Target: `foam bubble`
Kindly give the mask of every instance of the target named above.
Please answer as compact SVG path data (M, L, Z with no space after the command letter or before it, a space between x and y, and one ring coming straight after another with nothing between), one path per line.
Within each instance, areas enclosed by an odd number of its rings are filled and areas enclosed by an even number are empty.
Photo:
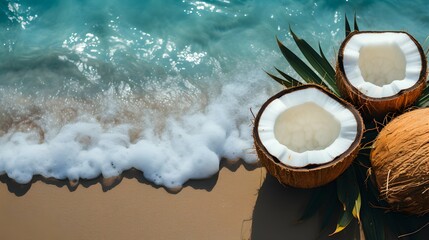
M167 108L163 118L158 118L162 109L139 108L143 105L131 103L129 100L124 102L110 94L101 96L92 102L84 104L66 99L43 100L37 101L23 100L10 93L7 98L3 95L1 102L14 102L15 109L7 110L3 115L12 118L6 127L6 120L1 127L5 130L0 139L0 173L5 173L19 183L28 183L37 174L47 177L75 180L96 178L100 174L105 177L117 176L127 169L134 168L142 171L147 179L153 183L171 188L181 187L188 179L198 179L210 177L219 171L219 165L222 158L233 160L242 159L248 163L256 163L256 156L252 153L253 143L251 135L251 122L252 116L249 108L256 109L267 98L270 87L264 86L268 81L259 87L254 87L263 73L252 72L253 77L231 80L221 88L218 94L208 98L208 103L202 107L188 108L177 108L184 110L179 115L171 113ZM16 100L24 103L17 110ZM198 95L190 101L198 101Z

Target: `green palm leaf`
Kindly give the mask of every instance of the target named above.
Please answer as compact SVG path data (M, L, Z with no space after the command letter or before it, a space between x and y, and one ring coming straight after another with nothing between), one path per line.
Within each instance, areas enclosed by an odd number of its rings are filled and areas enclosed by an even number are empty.
M355 170L356 176L360 189L362 189L361 194L361 209L360 213L361 223L366 239L371 240L382 240L386 239L385 230L388 227L385 219L387 215L380 209L372 207L376 205L380 206L383 204L378 200L379 193L377 187L369 181L368 175L368 167L363 166L370 166L370 158L369 160L370 149L364 147L359 153L359 154L355 160ZM376 124L372 122L366 122L366 129L370 129L365 132L365 139L363 139L362 145L368 144L374 141L378 134L378 132Z
M418 100L416 104L417 106L422 107L427 106L429 102L429 86L428 84L422 94Z
M281 43L277 37L277 42L280 49L283 55L291 66L302 79L307 83L315 83L327 87L319 76L308 66L295 54Z
M349 23L347 17L347 15L345 15L345 37L347 37L351 32L350 24Z
M276 76L265 71L266 74L274 80L280 84L287 88L295 86L300 84L298 80L295 81L299 83L294 85L294 82L287 79L283 79Z
M318 53L304 40L300 38L293 32L290 27L290 32L295 42L302 53L307 60L311 65L319 74L321 76L324 83L334 94L339 95L338 89L336 85L335 75L335 71L328 61Z
M376 209L369 205L369 201L366 199L368 201L363 201L362 206L362 212L361 216L362 220L361 222L366 239L371 240L382 240L386 239L385 232L385 225L383 219L386 216L382 216L385 214L379 209Z
M321 58L322 56L323 61L330 65L331 65L325 56L321 47L320 42L318 45ZM334 73L335 75L335 70Z
M355 31L359 31L359 26L358 28L356 13L354 15L354 29Z
M278 73L286 79L291 82L292 86L295 86L300 85L306 83L304 82L303 82L294 78L287 74L277 68L275 68Z
M339 199L343 206L343 212L338 222L335 231L331 235L339 232L346 228L350 223L353 219L355 214L357 219L360 214L359 212L355 212L360 208L361 203L360 198L360 192L359 187L353 165L347 169L336 181L337 185L337 194Z
M311 195L310 199L307 204L302 215L301 216L298 221L301 222L306 220L314 216L322 207L325 208L328 203L334 202L332 198L332 194L334 194L335 188L336 187L332 184L327 184L329 185L324 186L314 189Z
M345 36L347 37L352 31L348 20L347 15L345 15ZM359 25L358 27L356 12L354 15L354 31L359 31Z

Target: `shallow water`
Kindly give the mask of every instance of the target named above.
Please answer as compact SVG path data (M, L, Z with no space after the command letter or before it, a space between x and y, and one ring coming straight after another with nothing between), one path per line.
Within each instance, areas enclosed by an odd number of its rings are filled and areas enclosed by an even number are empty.
M217 172L222 158L233 160L241 158L251 164L257 160L252 150L251 123L251 108L255 113L267 97L282 88L266 77L264 70L273 71L273 65L291 72L276 48L275 35L293 49L292 41L288 33L289 26L315 46L319 41L333 63L335 52L344 36L344 13L352 16L355 10L362 30L406 30L423 43L429 31L427 23L429 19L425 1L351 1L229 0L196 1L158 0L97 0L89 1L77 0L5 1L0 2L0 152L0 171L21 183L29 182L34 174L63 179L93 178L101 174L107 177L116 175L132 167L142 170L149 181L169 187L179 187L189 179L209 177Z

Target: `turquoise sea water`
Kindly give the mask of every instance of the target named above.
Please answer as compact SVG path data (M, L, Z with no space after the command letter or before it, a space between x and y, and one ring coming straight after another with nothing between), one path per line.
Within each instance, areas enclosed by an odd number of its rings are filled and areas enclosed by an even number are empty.
M146 178L155 183L169 187L179 187L189 179L209 177L217 172L222 158L233 160L242 159L251 164L257 160L252 150L251 123L252 115L269 96L281 89L266 76L263 70L273 71L274 65L292 73L279 53L275 40L276 35L287 45L294 48L288 32L288 26L315 46L319 42L334 64L336 51L344 35L344 13L352 16L355 10L362 30L406 30L423 43L429 34L429 14L426 1L385 1L363 0L359 1L223 0L202 1L186 0L91 0L46 0L34 1L2 0L0 7L0 171L21 183L27 183L35 174L62 179L94 178L101 174L106 177L113 176L133 167L143 171Z

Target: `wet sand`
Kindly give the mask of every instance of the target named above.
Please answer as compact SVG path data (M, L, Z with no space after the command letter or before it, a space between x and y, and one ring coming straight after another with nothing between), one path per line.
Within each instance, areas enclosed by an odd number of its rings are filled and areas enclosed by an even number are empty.
M129 171L119 180L108 186L99 179L80 183L77 187L61 181L35 179L32 184L18 185L4 175L0 179L0 230L2 239L116 239L261 239L317 239L320 231L320 217L315 217L302 224L297 222L312 191L286 188L278 183L274 178L267 176L264 168L237 165L222 168L218 175L206 180L192 180L179 193L171 193L162 188L154 186L143 179L141 172Z

